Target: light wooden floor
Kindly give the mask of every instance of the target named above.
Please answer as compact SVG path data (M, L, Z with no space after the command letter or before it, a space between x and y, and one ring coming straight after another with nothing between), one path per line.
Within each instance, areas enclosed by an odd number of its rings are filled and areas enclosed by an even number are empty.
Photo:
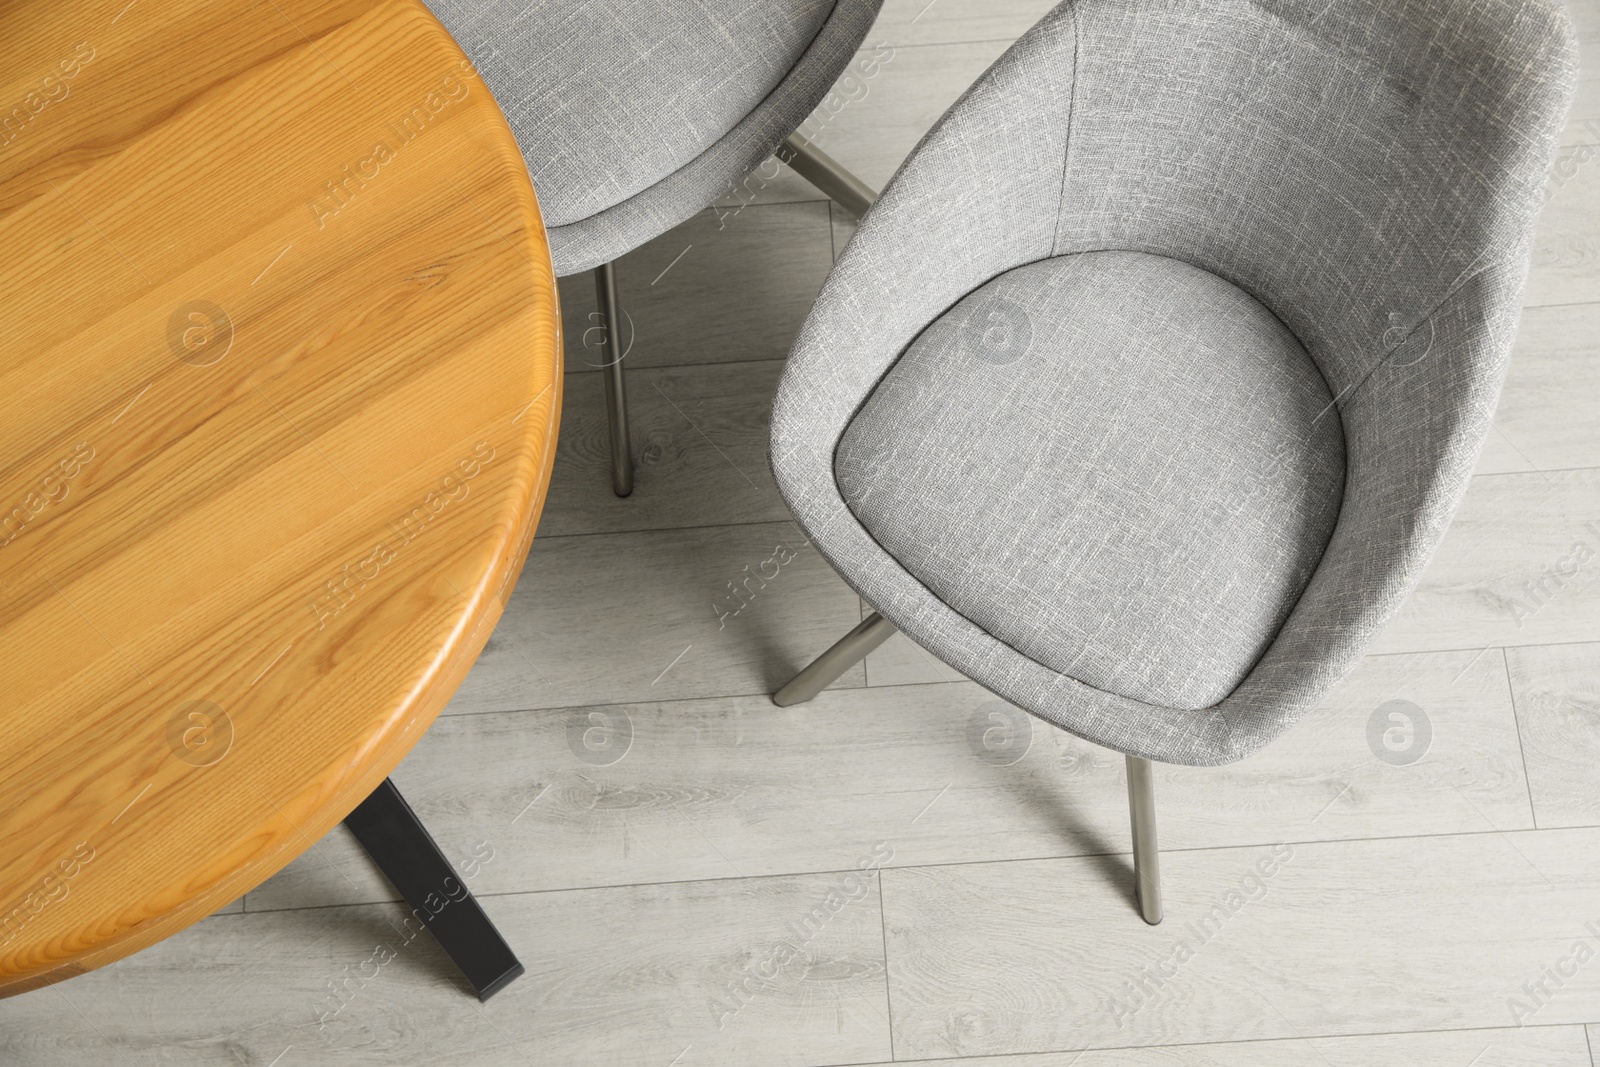
M1132 911L1122 759L1024 717L1011 749L997 754L968 744L993 699L898 637L812 705L780 711L764 695L862 617L862 605L790 525L765 463L766 407L791 339L851 227L811 189L787 174L736 214L708 212L620 262L623 299L637 333L630 364L635 435L643 454L635 497L618 502L605 485L602 399L581 342L594 299L586 276L566 281L570 389L553 494L525 576L480 665L395 778L529 966L526 977L480 1007L426 937L410 944L319 1026L329 989L394 937L395 896L341 830L236 905L139 956L55 988L0 1002L0 1065L342 1064L671 1067L923 1063L954 1058L975 1067L1600 1067L1600 452L1600 156L1557 189L1543 220L1516 361L1478 477L1442 552L1382 645L1322 709L1263 755L1220 770L1159 768L1168 922L1150 929ZM894 56L825 130L823 145L877 187L960 91L1051 3L1039 0L889 0L874 36ZM1396 699L1419 707L1433 733L1426 758L1404 767L1375 759L1366 734L1373 711ZM1520 625L1515 600L1579 541L1598 554ZM1591 65L1566 143L1600 144L1600 78ZM727 590L782 547L795 554L736 617ZM1585 47L1600 54L1600 0L1574 11Z

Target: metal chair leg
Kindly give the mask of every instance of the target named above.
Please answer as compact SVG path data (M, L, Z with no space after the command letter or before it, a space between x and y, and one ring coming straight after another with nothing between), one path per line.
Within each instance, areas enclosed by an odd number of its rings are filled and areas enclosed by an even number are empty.
M797 131L788 137L778 151L778 158L825 194L858 217L862 217L877 199L875 192Z
M1152 925L1159 925L1163 920L1156 821L1153 768L1150 760L1130 755L1126 757L1137 901L1143 920Z
M412 909L412 913L432 934L468 980L481 1001L487 999L524 973L524 968L465 885L455 875L453 868L398 790L387 779L344 820L346 825Z
M771 699L782 708L811 700L839 678L856 663L863 659L897 632L896 628L880 615L874 612L776 692Z
M623 362L623 353L614 264L607 262L594 270L598 310L603 318L606 360L603 371L610 444L613 490L618 497L628 497L633 490L633 467Z

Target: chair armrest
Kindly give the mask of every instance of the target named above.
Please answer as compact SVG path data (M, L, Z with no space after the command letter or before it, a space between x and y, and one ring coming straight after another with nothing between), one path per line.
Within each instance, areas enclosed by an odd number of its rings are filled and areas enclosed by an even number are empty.
M796 341L774 405L771 449L779 486L791 508L808 525L828 514L851 523L834 479L833 453L852 416L891 366L928 324L974 289L1007 270L1051 255L1063 173L1071 93L1074 23L1069 9L1061 8L1031 30L953 106L902 166L845 250L821 292ZM1017 51L1064 54L1069 62L1046 77L1019 75L1033 65L1007 62Z

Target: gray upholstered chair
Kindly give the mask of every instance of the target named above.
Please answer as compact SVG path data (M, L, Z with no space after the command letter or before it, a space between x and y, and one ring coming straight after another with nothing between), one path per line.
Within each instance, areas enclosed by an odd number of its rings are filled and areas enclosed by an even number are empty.
M1217 766L1256 752L1316 706L1396 612L1444 535L1488 431L1519 316L1533 223L1575 78L1575 43L1563 10L1545 0L1082 0L1061 5L1015 44L943 118L901 169L846 248L797 340L775 402L770 457L783 495L814 544L877 613L775 695L781 705L809 699L897 629L986 688L1071 733L1127 754L1139 902L1147 922L1161 918L1150 760Z
M619 329L613 260L684 221L722 196L737 194L747 173L774 153L845 208L860 214L871 204L874 193L810 143L800 129L851 63L883 0L510 0L428 0L430 7L462 46L507 116L537 188L558 276L594 269L598 304L607 327L605 378L614 489L620 497L632 492L633 472Z

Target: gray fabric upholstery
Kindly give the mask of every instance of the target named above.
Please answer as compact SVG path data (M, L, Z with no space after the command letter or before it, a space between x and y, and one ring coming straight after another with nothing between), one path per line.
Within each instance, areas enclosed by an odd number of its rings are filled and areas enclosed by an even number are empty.
M1564 11L1545 0L1084 0L1061 5L1012 47L949 112L912 155L846 248L798 339L773 411L772 461L781 491L815 544L868 602L925 647L1001 696L1085 738L1132 755L1195 765L1228 763L1256 751L1312 709L1353 666L1400 605L1444 534L1486 435L1516 328L1534 218L1576 77L1576 46ZM1247 293L1287 326L1316 365L1335 403L1346 455L1343 494L1331 538L1286 619L1233 690L1205 708L1154 703L1126 693L1185 693L1179 659L1113 692L1057 667L1072 649L1031 656L944 600L865 527L842 493L835 457L853 422L925 329L973 291L1022 265L1106 249L1178 259ZM990 470L984 513L1008 501L1014 470ZM1097 467L1105 479L1149 456L1126 446ZM1260 627L1261 614L1213 623ZM1137 514L1107 517L1132 529Z
M1278 632L1321 558L1338 515L1345 471L1342 430L1322 375L1291 332L1255 299L1215 275L1178 260L1134 252L1103 251L1051 258L1008 271L969 295L929 327L894 365L850 424L836 451L836 477L847 504L873 539L942 602L1018 652L1099 690L1185 711L1208 707L1234 691Z
M874 19L882 0L692 0L430 0L430 7L464 48L504 111L523 152L538 191L558 274L571 274L607 262L671 228L730 191L744 173L771 154L820 102L846 68Z

